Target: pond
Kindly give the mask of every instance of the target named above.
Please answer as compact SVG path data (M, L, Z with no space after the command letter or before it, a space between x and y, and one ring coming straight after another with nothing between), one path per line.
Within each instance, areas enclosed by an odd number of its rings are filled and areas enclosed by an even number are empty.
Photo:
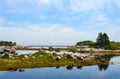
M96 65L92 66L74 67L51 67L41 68L25 69L25 71L23 72L19 72L18 70L14 72L5 71L1 71L0 74L0 79L120 79L120 64L116 64L112 65ZM113 57L115 58L111 59L111 62L120 62L120 57Z
M65 51L56 52L54 51L49 51L47 50L44 52L49 53L54 54L52 53L61 54L66 54L79 55L85 56L90 55L88 53L80 54L81 53L76 53ZM37 52L39 50L17 50L15 51L19 54L17 55L26 54L32 54Z
M39 50L16 50L16 51L19 55L22 54L32 54L38 51Z

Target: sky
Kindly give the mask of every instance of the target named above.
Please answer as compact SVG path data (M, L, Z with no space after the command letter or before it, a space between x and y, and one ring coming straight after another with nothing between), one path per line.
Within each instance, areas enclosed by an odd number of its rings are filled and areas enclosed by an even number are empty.
M96 40L97 36L99 32L107 33L111 41L115 41L120 42L120 35L119 37L120 31L120 0L0 0L0 40L12 41L17 42L18 45L73 45L80 41L87 40L97 41Z

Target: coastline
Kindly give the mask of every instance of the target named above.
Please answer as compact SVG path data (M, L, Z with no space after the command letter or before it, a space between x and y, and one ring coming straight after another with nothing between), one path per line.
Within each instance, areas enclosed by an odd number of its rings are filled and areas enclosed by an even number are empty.
M33 68L48 67L58 67L65 66L63 67L72 66L87 66L92 65L105 64L109 64L109 61L105 61L97 59L89 59L89 57L83 60L75 58L67 58L66 55L62 55L52 54L46 53L42 51L40 51L38 52L33 54L29 54L17 56L14 56L14 58L10 58L6 59L0 58L0 68L1 72L3 70L8 70L12 68L21 68L19 69L24 68ZM62 58L59 60L56 59L58 56Z

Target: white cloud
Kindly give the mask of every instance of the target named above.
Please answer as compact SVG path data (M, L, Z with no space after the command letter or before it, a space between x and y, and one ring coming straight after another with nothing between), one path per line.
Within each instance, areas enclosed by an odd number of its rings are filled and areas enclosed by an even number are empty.
M19 13L24 14L39 15L41 19L42 18L46 17L43 15L46 10L49 11L52 9L56 9L59 10L63 9L63 3L64 5L63 1L65 0L53 0L55 1L51 0L6 0L6 2L9 14L10 13Z
M15 13L16 16L17 14L17 13L21 15L21 14L25 14L29 16L26 17L24 15L22 16L29 19L28 17L32 15L37 16L38 19L38 15L41 19L49 18L51 15L49 14L53 12L53 11L57 12L52 14L53 16L52 17L57 18L52 21L54 19L52 18L52 20L48 23L53 22L58 24L48 24L44 22L44 24L33 24L28 22L28 23L25 22L17 23L10 21L5 20L4 18L0 18L0 32L1 40L12 40L17 42L20 44L65 44L74 44L79 41L82 40L95 40L97 36L97 33L102 32L106 32L110 34L112 40L120 40L120 38L116 35L120 33L120 30L118 30L120 26L120 19L115 19L109 18L105 15L109 14L108 12L113 13L111 12L116 10L111 10L111 8L114 9L112 5L115 2L119 7L119 0L6 0L6 5L4 6L8 8L4 9L8 11L6 12ZM79 27L74 27L80 29L76 29L70 28L74 23L74 26L77 26L77 22ZM10 26L14 25L14 23L16 27L4 27L10 25ZM68 24L66 23L72 24L70 27L63 24ZM109 11L105 13L105 10L109 10ZM54 21L58 19L59 19L58 21ZM37 21L41 22L38 20L37 20ZM62 18L62 22L61 20Z
M78 31L74 29L66 27L61 26L63 25L56 24L40 25L41 24L37 25L33 25L33 23L31 26L27 25L30 26L25 28L21 27L7 27L1 26L0 29L0 34L1 38L0 40L10 40L15 41L19 44L25 44L23 45L28 44L63 44L61 45L70 44L74 44L79 41L82 40L84 40L88 38L89 36L90 38L90 34L86 34L86 33L81 31L81 32Z
M5 24L14 24L16 23L12 21L8 21L3 18L0 17L0 25Z
M23 23L19 23L15 24L18 25L15 27L6 27L5 28L4 23L8 23L9 21L7 22L6 20L0 19L1 23L0 21L0 36L1 36L0 40L6 40L11 41L9 40L17 42L19 44L25 45L36 44L43 44L41 45L45 44L47 45L51 44L55 44L53 45L58 44L65 45L74 44L80 41L85 40L91 40L95 41L98 33L100 32L104 32L108 34L110 36L110 40L117 41L119 41L120 39L117 35L120 33L120 26L118 25L117 25L120 20L117 20L112 22L112 20L110 23L109 20L109 19L101 15L102 16L97 16L99 17L95 20L100 20L102 22L109 22L109 23L106 24L106 28L104 24L102 27L94 26L98 24L92 25L92 24L88 26L88 25L83 28L78 29L74 29L66 26L65 25L57 24L32 24L28 22L29 23L23 22ZM18 26L20 25L22 24L23 27ZM117 24L114 24L115 23Z
M70 3L71 7L70 5L71 10L76 11L85 11L89 10L93 8L93 4L94 4L93 0L70 0Z
M72 11L77 12L86 12L93 11L91 12L95 11L96 11L96 12L101 10L105 8L102 8L106 6L109 8L111 5L113 1L114 0L70 0L70 7Z

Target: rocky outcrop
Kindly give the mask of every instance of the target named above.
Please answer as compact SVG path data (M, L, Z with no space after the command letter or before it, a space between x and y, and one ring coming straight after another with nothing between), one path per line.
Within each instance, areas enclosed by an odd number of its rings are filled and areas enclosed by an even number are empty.
M0 48L0 58L9 58L15 55L17 55L16 50L14 48L10 49Z
M10 58L10 54L6 52L2 54L1 53L1 58Z

